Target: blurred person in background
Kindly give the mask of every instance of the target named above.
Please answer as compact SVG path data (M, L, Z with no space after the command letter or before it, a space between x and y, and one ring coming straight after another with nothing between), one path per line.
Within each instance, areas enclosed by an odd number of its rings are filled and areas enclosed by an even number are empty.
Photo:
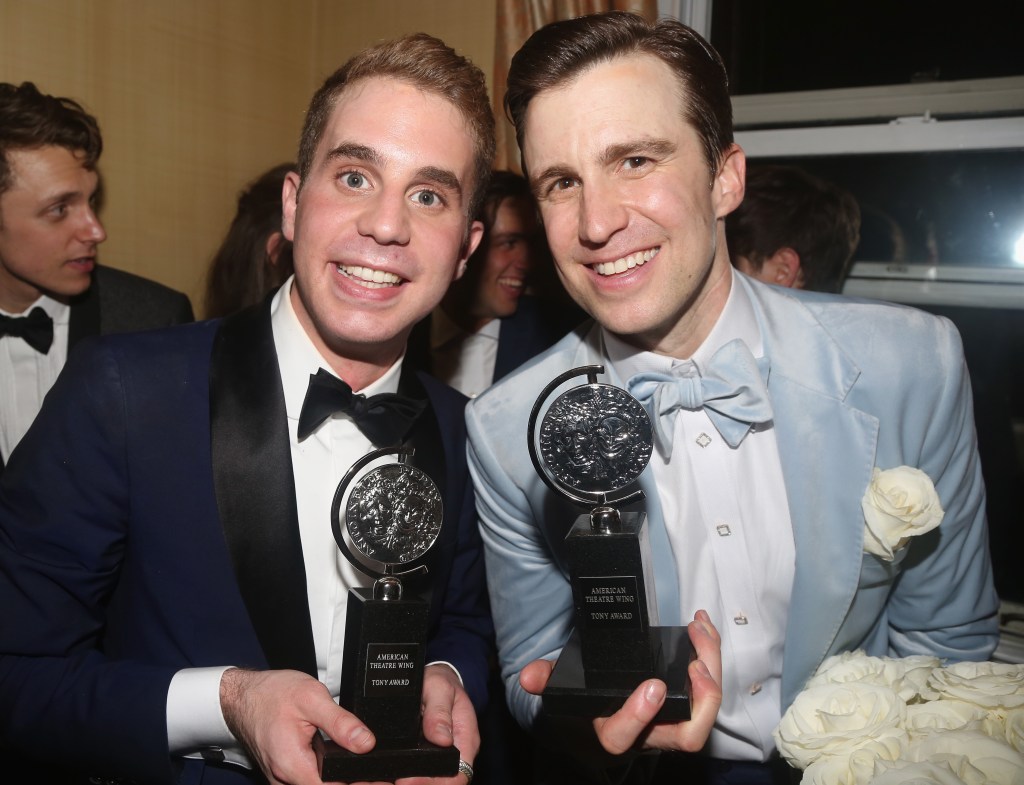
M194 315L187 296L152 281L97 264L97 248L108 236L97 213L103 190L97 165L104 146L97 120L72 99L44 94L31 82L19 84L0 83L0 472L38 413L44 397L65 364L70 349L87 336L140 330L191 321Z
M860 237L861 212L856 199L843 188L814 176L795 166L752 165L747 170L745 196L738 208L726 218L727 243L734 266L741 271L764 282L781 286L836 293L840 292Z
M225 238L214 256L208 271L204 305L205 318L215 318L228 315L260 301L267 294L281 285L293 272L291 243L282 235L281 193L286 174L297 169L296 163L284 163L271 168L249 184L239 195L236 213Z

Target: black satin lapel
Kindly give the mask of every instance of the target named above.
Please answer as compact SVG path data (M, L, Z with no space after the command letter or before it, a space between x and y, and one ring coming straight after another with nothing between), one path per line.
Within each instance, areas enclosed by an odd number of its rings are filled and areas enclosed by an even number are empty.
M444 507L442 532L434 545L421 560L429 571L427 575L404 580L419 597L429 601L433 593L434 580L433 575L440 548L446 540L455 536L456 521L453 525L452 511L447 508L455 502L449 496L446 482L447 474L444 447L436 414L432 402L419 378L419 372L403 362L402 374L400 378L398 392L409 397L428 401L429 405L417 419L402 445L414 449L414 454L408 462L424 472L430 477L441 492Z
M69 351L84 338L100 334L101 324L99 285L98 277L94 272L90 287L82 294L71 299L67 350Z
M222 321L214 342L210 374L211 431L214 484L221 520L240 590L270 667L297 669L317 677L316 663L299 530L284 397L270 323L269 300Z
M430 339L432 316L428 315L414 326L407 341L406 350L403 362L403 374L406 369L411 370L415 369L424 371L428 373L432 372L432 356L430 344Z

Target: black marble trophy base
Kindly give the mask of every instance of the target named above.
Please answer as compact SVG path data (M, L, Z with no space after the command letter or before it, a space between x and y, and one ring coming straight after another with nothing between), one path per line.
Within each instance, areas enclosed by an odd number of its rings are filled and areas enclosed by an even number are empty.
M324 782L389 781L408 776L453 777L458 771L459 752L455 747L440 748L422 739L420 709L424 669L424 642L427 636L428 604L420 599L374 599L372 589L351 589L348 600L340 704L360 718L375 735L377 742L372 752L356 755L327 740L316 745L321 777Z
M378 739L376 747L367 754L354 754L330 741L321 741L315 745L322 782L382 781L391 782L399 778L416 776L431 777L451 777L457 773L460 754L456 747L441 748L422 739L410 746L404 744L398 748L393 742Z
M694 655L686 627L653 627L649 629L652 646L659 652L653 672L627 674L621 671L594 672L584 669L579 632L574 631L562 651L542 696L544 711L555 716L598 717L609 716L619 709L640 683L648 678L658 678L665 682L668 688L666 700L653 722L679 722L690 718L690 684L687 668Z

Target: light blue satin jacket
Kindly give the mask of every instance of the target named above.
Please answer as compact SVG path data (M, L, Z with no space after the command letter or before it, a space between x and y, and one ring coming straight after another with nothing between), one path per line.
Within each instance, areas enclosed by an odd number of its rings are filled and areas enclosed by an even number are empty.
M976 445L970 386L959 336L950 321L902 306L765 286L737 273L732 280L749 291L771 366L767 383L796 544L796 564L784 653L781 709L785 709L826 656L863 647L869 654L899 656L926 652L950 660L985 660L998 641L997 602L988 550L984 489ZM501 667L512 712L527 727L539 711L539 699L518 687L518 672L533 659L556 657L572 629L572 600L562 540L580 510L559 499L537 476L526 447L529 412L545 385L562 372L587 364L605 364L598 327L590 322L473 401L467 410L470 466L476 490ZM887 469L902 465L921 468L934 482L946 514L940 527L911 541L890 563L864 552L864 519L860 503L875 467ZM675 563L650 469L641 479L649 522L660 623L682 623ZM600 380L623 385L611 370Z

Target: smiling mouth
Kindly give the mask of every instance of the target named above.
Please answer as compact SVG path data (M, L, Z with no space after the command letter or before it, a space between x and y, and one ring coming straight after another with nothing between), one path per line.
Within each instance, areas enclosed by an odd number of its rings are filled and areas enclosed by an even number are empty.
M337 264L336 269L340 273L356 283L367 288L376 289L398 286L402 283L402 279L396 274L360 266L356 266Z
M500 285L521 290L524 286L524 280L522 279L505 277L501 277L497 281Z
M608 276L625 272L636 267L641 266L655 257L660 250L660 246L643 251L636 252L623 257L613 262L600 263L592 266L599 275Z

